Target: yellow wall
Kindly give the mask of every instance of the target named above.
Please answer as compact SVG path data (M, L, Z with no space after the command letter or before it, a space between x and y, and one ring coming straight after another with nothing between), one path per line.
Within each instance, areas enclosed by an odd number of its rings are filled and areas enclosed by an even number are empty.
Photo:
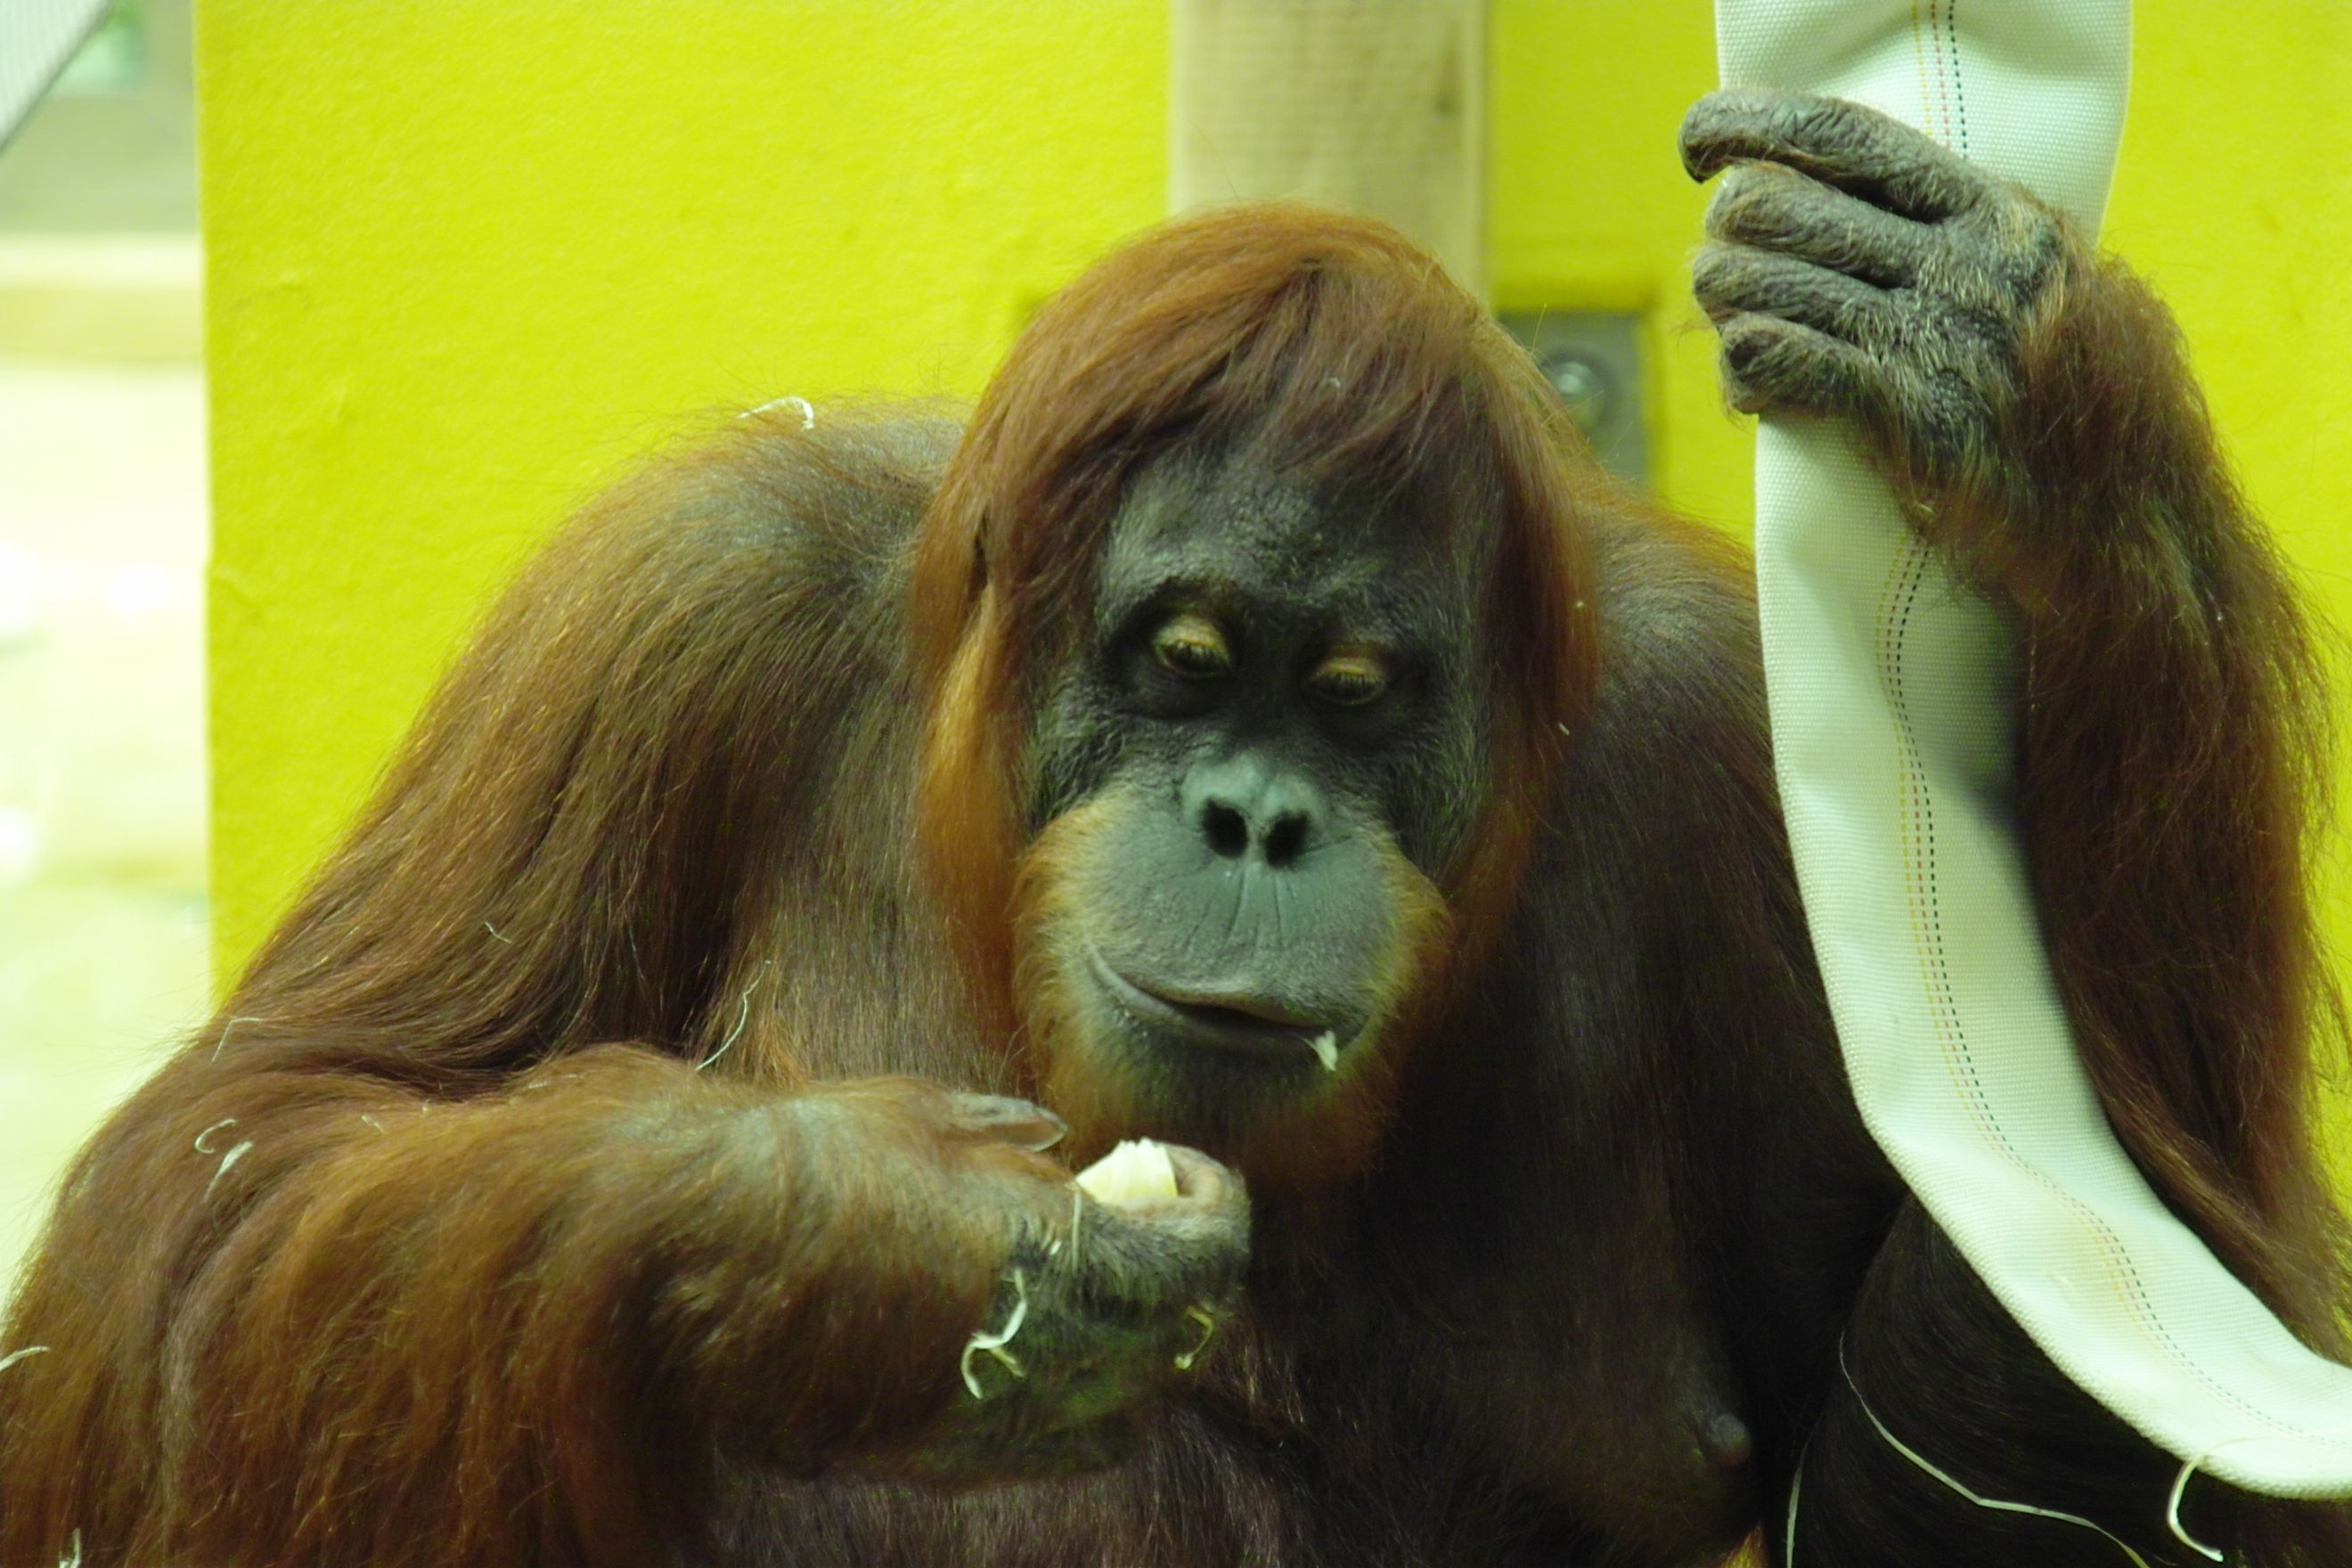
M2352 255L2352 120L2341 87L2352 61L2352 10L2286 1L2219 7L2198 0L2142 1L2133 99L2105 238L2156 282L2180 319L2216 418L2250 497L2275 531L2336 637L2337 713L2352 686L2346 636L2352 633L2352 298L2342 283L2343 258ZM2352 845L2340 828L2330 840L2320 882L2341 972L2352 977ZM2352 1087L2336 1065L2328 1116L2339 1186L2352 1194ZM2352 749L2338 764L2340 815L2352 823Z
M1687 258L1696 241L1704 197L1680 168L1675 132L1686 108L1717 82L1710 6L1694 0L1665 5L1655 0L1492 0L1490 10L1489 279L1500 310L1577 309L1640 310L1647 314L1646 405L1650 417L1652 483L1682 510L1744 530L1753 521L1748 423L1727 417L1717 384L1713 335L1687 298Z
M225 973L240 963L360 796L467 622L515 561L578 497L693 414L789 395L974 393L1028 309L1113 239L1156 218L1163 202L1166 23L1159 6L1009 1L748 5L740 0L204 0L198 40L216 510L211 632L217 955Z
M1154 218L1162 202L1166 19L1162 3L637 0L204 0L198 33L217 502L212 631L218 955L237 963L353 805L470 615L516 559L577 497L695 412L793 394L974 392L1027 309L1113 238ZM2352 488L2352 314L2336 262L2352 250L2347 123L2335 87L2352 60L2352 19L2292 0L2218 10L2198 0L2142 0L2137 89L2109 234L2174 300L2248 482L2339 623L2352 626L2352 545L2336 517ZM1681 299L1700 202L1674 159L1673 127L1715 75L1706 7L1694 0L1494 0L1489 271L1500 306L1647 308L1652 313L1654 471L1670 501L1739 527L1748 519L1747 434L1718 408L1708 340Z

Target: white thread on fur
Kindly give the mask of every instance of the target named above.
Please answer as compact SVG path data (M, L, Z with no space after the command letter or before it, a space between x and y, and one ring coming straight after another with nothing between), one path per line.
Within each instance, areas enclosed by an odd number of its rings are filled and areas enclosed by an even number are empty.
M49 1352L50 1347L47 1345L31 1345L0 1357L0 1372L5 1372L13 1366L31 1357Z
M214 1176L208 1184L205 1193L208 1196L218 1183L254 1146L252 1141L247 1140L235 1144L225 1153Z
M1189 1371L1214 1337L1217 1330L1217 1320L1202 1306L1196 1305L1187 1310L1186 1317L1201 1325L1202 1331L1201 1339L1189 1350L1177 1355L1172 1363L1177 1370Z
M700 1072L725 1055L742 1033L748 1022L749 1009L751 996L766 975L764 971L746 987L741 996L738 1020L719 1047L698 1064L695 1070Z
M1028 1309L1028 1293L1024 1271L1017 1267L1010 1272L1017 1298L1003 1328L993 1332L983 1331L974 1334L964 1348L960 1362L960 1370L966 1387L975 1401L985 1397L973 1368L973 1357L985 1352L998 1361L1016 1378L1025 1377L1025 1368L1006 1348L1024 1325Z
M813 429L815 422L813 405L805 398L794 395L771 400L750 410L739 417L749 417L780 408L795 408L801 413L803 430Z
M214 1132L236 1124L238 1119L232 1116L222 1120L211 1125L195 1136L193 1146L195 1152L209 1153L215 1152L206 1142Z
M2250 1436L2224 1440L2211 1445L2187 1458L2178 1471L2168 1499L2166 1520L2168 1529L2174 1538L2185 1546L2217 1563L2226 1562L2226 1553L2189 1535L2179 1516L2187 1487L2193 1475L2213 1453L2243 1442L2260 1440ZM2352 1424L2305 1434L2315 1438L2352 1434Z
M2180 1510L2189 1481L2200 1464L2213 1450L2210 1448L2186 1459L2179 1468L2168 1496L2166 1521L2170 1533L2183 1545L2217 1563L2225 1562L2225 1553L2188 1535L2180 1518Z
M1783 1568L1796 1568L1795 1542L1801 1482L1805 1463L1810 1451L1810 1438L1801 1447L1791 1481L1784 1531Z
M235 1026L240 1023L267 1021L257 1016L232 1016L226 1021L211 1059L217 1062Z
M2127 1543L2093 1521L2073 1514L2028 1504L1984 1497L1938 1468L1897 1438L1874 1413L1854 1382L1845 1360L1844 1348L1842 1342L1837 1352L1841 1373L1860 1410L1886 1443L1911 1464L1949 1489L1979 1508L2049 1519L2091 1531L2109 1541L2137 1568L2151 1568L2147 1560Z

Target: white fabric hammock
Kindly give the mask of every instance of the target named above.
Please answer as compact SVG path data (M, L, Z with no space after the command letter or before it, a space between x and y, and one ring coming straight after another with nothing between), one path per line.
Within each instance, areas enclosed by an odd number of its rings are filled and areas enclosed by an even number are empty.
M1925 1206L2044 1352L2078 1384L2164 1449L2249 1489L2280 1496L2352 1496L2352 1372L2312 1354L2158 1201L2115 1139L2073 1045L2036 921L2014 823L2012 739L2020 689L2019 653L2006 619L1919 546L1843 426L1766 421L1758 435L1757 557L1776 766L1805 906L1856 1100L1871 1131ZM1796 88L1860 100L1905 120L2002 175L2027 184L2095 235L2104 206L2126 98L2129 0L1717 0L1718 48L1724 85Z

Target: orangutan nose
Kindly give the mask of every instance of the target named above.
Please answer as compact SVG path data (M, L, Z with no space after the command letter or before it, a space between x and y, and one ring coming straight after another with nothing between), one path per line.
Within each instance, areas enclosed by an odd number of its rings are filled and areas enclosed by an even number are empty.
M1272 766L1259 753L1246 752L1194 768L1183 786L1182 805L1186 818L1196 825L1212 852L1222 858L1242 861L1255 857L1271 868L1287 868L1314 847L1321 829L1323 805L1314 786L1297 773Z

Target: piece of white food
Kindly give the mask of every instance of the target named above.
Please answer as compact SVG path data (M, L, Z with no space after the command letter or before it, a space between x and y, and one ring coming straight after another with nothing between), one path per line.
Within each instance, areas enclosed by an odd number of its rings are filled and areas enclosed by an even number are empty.
M1098 1202L1119 1206L1176 1198L1179 1194L1173 1163L1164 1145L1150 1140L1122 1141L1113 1150L1076 1176L1076 1185Z

